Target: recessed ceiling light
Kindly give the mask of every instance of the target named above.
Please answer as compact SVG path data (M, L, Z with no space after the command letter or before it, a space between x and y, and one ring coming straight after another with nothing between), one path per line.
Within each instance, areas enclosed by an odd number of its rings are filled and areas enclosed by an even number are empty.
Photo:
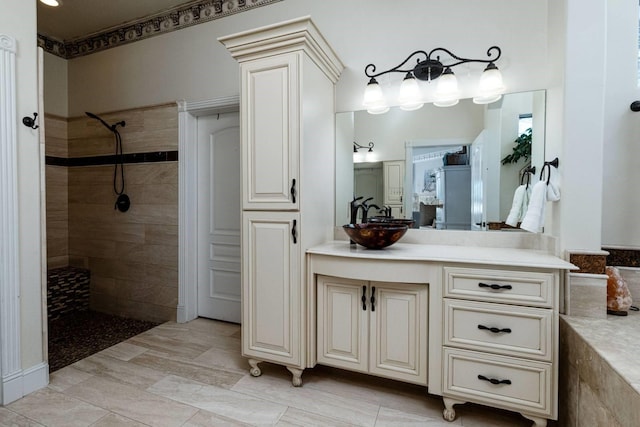
M62 3L58 0L40 0L41 2L42 3L49 6L56 7L60 5Z

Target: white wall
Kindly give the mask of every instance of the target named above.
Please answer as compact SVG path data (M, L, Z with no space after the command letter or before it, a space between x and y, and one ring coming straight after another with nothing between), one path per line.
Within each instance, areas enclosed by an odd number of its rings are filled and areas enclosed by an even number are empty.
M38 108L37 50L36 27L36 1L12 0L0 0L0 32L16 38L17 44L16 60L17 100L17 150L19 239L20 247L19 255L21 322L21 332L20 336L22 369L26 370L43 362L43 330L41 277L42 273L41 258L42 244L41 240L40 195L40 159L38 131L25 127L21 122L23 116L31 116ZM9 9L12 13L3 13Z
M361 110L362 91L367 81L363 70L372 61L381 69L395 66L414 50L446 47L463 56L484 57L489 46L498 45L503 49L503 57L498 63L505 77L505 83L510 91L521 91L546 87L546 75L537 71L547 61L547 2L523 0L459 0L455 2L431 2L404 0L392 2L287 0L185 29L69 61L69 116L78 116L86 110L103 112L173 101L183 98L194 101L238 94L238 79L237 64L216 39L221 36L309 14L346 66L337 88L337 111ZM464 67L460 67L459 80L464 84L466 74ZM472 71L482 71L482 65L469 66Z
M607 12L607 23L606 92L604 102L603 182L602 246L640 249L640 228L638 221L640 214L640 170L638 156L640 144L640 113L630 111L629 106L634 100L640 100L640 90L637 83L638 27L638 1L609 1Z
M552 178L561 184L561 201L548 205L546 230L559 237L561 250L599 250L601 246L602 202L602 175L604 94L605 90L606 26L607 4L608 0L567 0L559 2L551 2L549 34L551 66L547 108L548 113L546 155L548 161L559 156L560 166Z

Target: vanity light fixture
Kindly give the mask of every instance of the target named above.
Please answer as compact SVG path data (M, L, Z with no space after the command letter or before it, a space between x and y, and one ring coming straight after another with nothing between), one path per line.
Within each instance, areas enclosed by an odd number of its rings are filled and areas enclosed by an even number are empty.
M405 77L400 86L398 100L401 109L409 111L422 108L424 101L418 80L429 82L438 79L435 95L434 105L443 107L456 105L459 100L459 92L457 79L451 68L461 64L475 62L488 64L480 77L477 95L473 98L473 102L479 104L486 104L494 102L500 99L505 90L502 80L502 76L495 63L501 57L501 49L497 46L492 46L487 51L488 59L475 59L459 57L447 49L438 47L427 53L421 50L413 52L400 64L390 69L376 73L376 65L368 64L365 68L365 75L370 78L364 93L363 104L371 114L381 114L389 111L389 105L376 78L389 73L404 73ZM439 53L445 53L451 58L446 65L441 61ZM416 65L407 69L406 67L413 57L416 61Z
M40 0L40 2L48 6L56 7L60 5L62 1L58 0Z
M367 152L372 153L373 151L374 143L371 141L369 142L367 146L365 146L361 145L354 141L353 144L353 151L354 153L358 153L358 150L364 148L368 148Z
M374 142L370 141L367 146L361 145L354 141L353 144L353 159L354 163L357 163L365 161L372 161ZM363 156L358 150L361 149L367 149L367 151Z

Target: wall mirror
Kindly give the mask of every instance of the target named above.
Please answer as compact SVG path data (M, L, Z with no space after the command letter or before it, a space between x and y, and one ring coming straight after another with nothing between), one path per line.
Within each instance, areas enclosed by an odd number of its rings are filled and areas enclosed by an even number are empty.
M364 111L336 113L336 226L349 222L349 203L354 196L373 197L371 203L381 206L391 206L394 217L415 219L417 227L467 230L512 229L504 225L512 204L514 191L521 182L533 184L538 178L538 174L527 174L526 169L535 166L538 172L544 160L545 109L546 95L544 90L505 94L500 101L486 105L476 105L469 98L452 107L441 108L428 104L416 111L403 111L396 107L381 115L372 115ZM522 157L516 162L503 164L503 159L514 152L517 137L531 128L531 153L528 159ZM367 148L354 151L354 142ZM372 151L367 149L373 143Z

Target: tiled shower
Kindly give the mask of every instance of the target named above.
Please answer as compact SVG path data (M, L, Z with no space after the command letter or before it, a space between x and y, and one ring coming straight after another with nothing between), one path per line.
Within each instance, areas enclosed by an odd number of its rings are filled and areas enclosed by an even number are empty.
M108 113L96 111L107 123L125 120L127 125L120 129L123 145L126 192L131 200L131 208L124 213L114 209L116 197L113 187L114 172L113 157L116 148L113 134L100 123L86 116L67 118L45 115L47 239L48 270L59 272L62 267L73 267L90 275L88 298L91 310L135 319L159 322L174 320L178 294L178 117L175 103ZM86 293L76 281L66 291L71 301L86 298Z

